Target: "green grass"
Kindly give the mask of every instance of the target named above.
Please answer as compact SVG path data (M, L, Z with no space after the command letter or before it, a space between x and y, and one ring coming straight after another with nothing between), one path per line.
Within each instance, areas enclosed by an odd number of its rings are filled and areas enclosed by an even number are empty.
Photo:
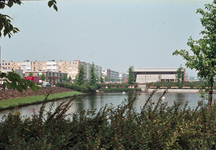
M43 101L44 101L45 97L45 95L36 95L38 96L33 96L18 98L5 100L1 100L0 103L0 109L4 109L16 107L21 105L25 105L35 103L39 103ZM53 100L61 98L70 97L76 95L80 95L84 94L81 92L73 91L71 92L67 92L54 94L50 94L48 98L48 100Z

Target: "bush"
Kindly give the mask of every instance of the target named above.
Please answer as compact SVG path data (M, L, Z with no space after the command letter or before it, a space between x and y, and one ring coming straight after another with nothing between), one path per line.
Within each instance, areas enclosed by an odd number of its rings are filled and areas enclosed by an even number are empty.
M37 148L44 149L125 149L145 149L149 150L154 149L215 149L216 145L216 138L215 136L216 124L215 120L216 116L216 105L214 104L210 107L208 107L199 102L198 106L193 110L187 107L187 102L182 110L180 104L176 103L170 107L160 99L155 105L151 100L151 98L155 92L153 92L138 113L133 107L134 103L137 99L139 95L129 95L127 99L122 102L122 104L115 107L109 107L106 105L98 111L92 110L85 110L67 115L65 114L72 103L72 100L62 103L54 110L52 110L54 103L50 106L50 110L45 113L45 101L42 105L38 114L34 114L32 118L24 117L19 112L11 113L4 117L0 124L0 149L33 149ZM66 119L69 115L72 119ZM161 97L165 94L164 92Z
M85 83L81 85L79 85L75 83L57 83L56 86L63 87L75 90L75 91L79 91L85 93L90 93L88 92L93 93L95 93L98 88L99 88L101 87L97 85L93 86L89 86L89 84L87 83Z

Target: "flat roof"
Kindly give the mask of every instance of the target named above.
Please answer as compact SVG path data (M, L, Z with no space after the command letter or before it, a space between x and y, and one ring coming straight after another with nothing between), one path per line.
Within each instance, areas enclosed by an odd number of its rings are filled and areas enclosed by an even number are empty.
M154 72L163 71L177 71L178 68L176 67L169 67L155 68L147 68L141 67L137 67L133 69L135 70L132 72L148 72L149 71L153 72L156 71Z

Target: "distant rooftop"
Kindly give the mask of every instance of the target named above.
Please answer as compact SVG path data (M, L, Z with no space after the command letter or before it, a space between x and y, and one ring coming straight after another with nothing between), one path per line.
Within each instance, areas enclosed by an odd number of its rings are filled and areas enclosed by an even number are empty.
M152 68L148 67L150 68L139 67L135 67L134 70L136 72L141 72L146 71L144 72L149 71L156 71L154 72L159 71L177 71L178 67L166 67L156 68Z

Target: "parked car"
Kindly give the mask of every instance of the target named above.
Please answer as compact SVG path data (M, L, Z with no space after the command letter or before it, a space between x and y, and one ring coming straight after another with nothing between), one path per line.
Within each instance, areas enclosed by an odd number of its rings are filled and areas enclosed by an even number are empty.
M51 84L47 82L45 82L40 85L43 87L51 87Z

